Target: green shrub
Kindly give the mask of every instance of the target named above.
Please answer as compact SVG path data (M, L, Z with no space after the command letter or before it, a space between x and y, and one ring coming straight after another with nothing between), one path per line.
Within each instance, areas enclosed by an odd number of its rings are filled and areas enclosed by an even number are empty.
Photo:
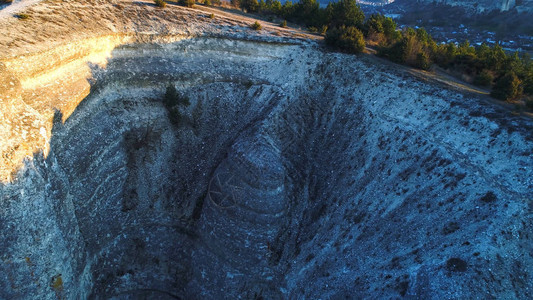
M194 6L195 2L194 0L179 0L179 4L183 6L185 6L190 8Z
M163 0L154 0L156 6L162 8L164 8L165 7L167 3Z
M514 72L509 72L502 76L496 81L494 86L491 92L491 96L497 99L504 100L512 100L518 98L522 95L522 91L521 82Z
M285 19L280 25L280 27L285 28L287 27L287 22Z
M493 79L494 79L492 73L489 71L485 69L484 69L476 76L474 80L474 84L480 86L491 86Z
M390 60L397 63L405 63L407 58L408 52L408 46L407 39L404 38L399 41L395 43L390 47L384 47L379 49L378 51L378 55L387 57Z
M207 6L212 6L212 4L211 0L204 0L204 5Z
M21 13L17 14L16 14L13 16L19 19L24 20L31 18L30 17L28 14Z
M419 52L417 55L415 63L415 67L424 70L429 70L429 69L431 65L428 55L424 52Z
M240 0L240 8L244 11L251 13L257 12L259 8L259 4L257 0Z
M533 111L533 97L529 97L525 99L525 104L526 106L529 110Z
M210 19L214 19L215 17L215 16L212 12L209 16Z
M327 25L323 25L321 28L319 33L324 36L326 33L328 29L328 26Z
M365 46L364 38L362 32L355 27L351 26L348 27L344 26L329 29L326 33L326 43L349 53L359 53L363 51Z
M55 293L57 298L59 299L63 299L64 297L64 293L63 295L64 289L63 281L62 279L62 275L60 274L57 275L52 277L52 282L51 280L50 286Z
M255 30L260 30L262 29L262 25L257 21L254 22L256 23L253 23L250 27Z
M331 25L334 27L346 26L346 28L354 27L361 28L365 19L364 14L360 7L355 0L340 0L335 2L331 2L326 9L331 21Z

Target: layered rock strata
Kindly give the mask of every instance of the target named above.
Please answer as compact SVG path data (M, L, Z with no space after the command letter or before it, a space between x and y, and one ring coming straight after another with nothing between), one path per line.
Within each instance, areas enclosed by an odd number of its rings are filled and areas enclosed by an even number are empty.
M40 146L49 150L36 152L0 189L0 298L101 298L134 299L294 298L529 298L531 293L533 185L533 121L510 114L477 96L467 95L416 79L404 71L370 58L328 52L315 42L274 37L242 39L239 34L214 37L192 37L133 39L111 37L102 62L81 64L80 77L58 70L57 82L64 82L69 95L50 108L49 142ZM190 106L179 107L180 119L174 123L162 99L169 84L190 100ZM24 79L1 95L19 95ZM47 92L46 87L31 80L26 84ZM3 121L11 126L25 126L23 121ZM26 141L17 132L13 131L14 139Z

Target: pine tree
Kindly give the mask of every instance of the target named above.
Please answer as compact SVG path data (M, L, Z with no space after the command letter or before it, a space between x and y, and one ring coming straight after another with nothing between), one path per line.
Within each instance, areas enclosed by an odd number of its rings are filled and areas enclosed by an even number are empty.
M522 94L521 82L518 78L514 72L509 72L499 78L496 82L491 92L491 96L498 99L503 100L512 100L517 98L521 96Z

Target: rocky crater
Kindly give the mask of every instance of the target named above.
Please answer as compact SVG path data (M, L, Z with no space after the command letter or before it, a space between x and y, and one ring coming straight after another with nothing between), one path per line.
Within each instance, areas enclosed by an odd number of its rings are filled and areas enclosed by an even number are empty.
M45 128L41 148L0 186L0 298L79 299L173 299L400 298L446 299L453 298L532 298L533 122L511 114L477 96L467 95L415 78L406 71L368 56L353 56L329 52L316 41L265 36L254 38L225 34L193 36L156 33L147 38L119 39L106 52L104 61L76 60L81 65L68 69L68 60L59 59L55 81L70 92L64 101L34 109L36 116L52 110L48 135L48 118L37 116ZM31 99L25 92L38 87L52 95L61 94L40 85L38 72L20 81L13 63L9 68L14 88L2 90L2 106L16 108L13 99ZM191 101L189 106L180 107L180 120L174 123L162 99L169 85ZM2 120L4 128L34 128L19 121ZM12 146L24 139L13 133Z

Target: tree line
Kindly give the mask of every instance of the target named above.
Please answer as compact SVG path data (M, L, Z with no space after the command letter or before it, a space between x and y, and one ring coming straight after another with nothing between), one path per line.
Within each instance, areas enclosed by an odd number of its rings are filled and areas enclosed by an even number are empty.
M397 63L404 64L427 71L435 64L453 75L476 85L490 88L492 97L502 100L513 100L525 96L527 104L533 109L533 64L528 54L506 53L500 45L490 46L483 44L475 48L466 41L458 45L451 43L437 44L423 28L406 28L400 31L394 20L381 14L374 14L367 18L355 0L340 0L336 2L330 2L326 8L321 8L317 0L301 0L296 3L288 1L283 4L278 0L231 0L232 4L247 12L279 17L285 20L305 26L313 32L318 32L324 35L327 44L349 53L358 53L364 50L366 43L376 48L378 55Z
M276 16L288 21L305 26L312 32L318 32L325 35L327 44L334 46L344 51L351 53L363 52L365 45L364 36L362 30L366 16L357 4L355 0L341 0L337 2L330 2L326 8L321 8L318 1L314 0L301 0L296 3L288 1L283 4L278 0L231 0L232 5L240 8L245 12L262 14L268 16Z
M427 32L422 28L415 29L407 28L401 31L397 31L394 21L381 15L372 15L366 22L365 35L368 41L375 44L379 55L398 63L405 64L421 69L429 70L433 64L446 70L453 75L473 84L491 89L491 96L501 100L514 100L525 96L528 105L533 109L533 64L530 56L524 52L521 56L518 52L506 53L499 43L491 47L483 43L477 47L472 46L467 40L457 45L453 43L447 43L437 44Z

